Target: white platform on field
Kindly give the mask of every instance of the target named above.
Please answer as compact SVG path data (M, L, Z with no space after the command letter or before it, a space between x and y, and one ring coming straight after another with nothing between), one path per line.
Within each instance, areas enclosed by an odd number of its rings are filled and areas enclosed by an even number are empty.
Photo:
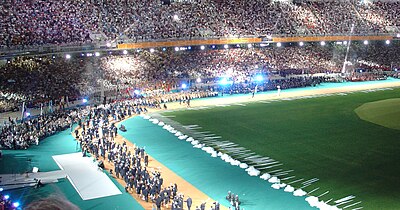
M67 177L71 183L83 200L87 200L110 196L122 194L120 190L117 187L103 171L97 167L97 165L92 158L86 157L82 157L82 153L74 153L62 155L52 156L55 161L58 165L65 173Z

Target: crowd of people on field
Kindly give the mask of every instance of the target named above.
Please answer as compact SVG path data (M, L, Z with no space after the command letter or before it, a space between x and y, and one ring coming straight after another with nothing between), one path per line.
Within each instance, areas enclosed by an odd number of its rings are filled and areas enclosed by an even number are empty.
M166 39L189 39L209 37L252 36L266 36L272 34L306 35L325 34L349 34L354 23L353 33L361 34L370 33L396 33L400 24L400 3L396 1L361 1L357 2L349 1L312 1L288 2L255 0L249 1L213 0L195 0L173 1L165 6L160 0L132 0L120 1L116 0L94 1L69 1L65 0L53 1L38 0L32 1L13 1L7 0L0 5L0 47L7 48L39 46L48 44L65 45L78 45L92 42L99 39L111 41L115 39L124 40L142 41Z

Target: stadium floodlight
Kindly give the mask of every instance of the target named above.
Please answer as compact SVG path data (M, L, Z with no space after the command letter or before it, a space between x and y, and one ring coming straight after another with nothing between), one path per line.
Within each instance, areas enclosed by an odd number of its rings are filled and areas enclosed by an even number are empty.
M66 54L65 58L66 56L66 59L70 59L71 57L71 55L70 54Z
M277 47L281 47L282 45L279 41L277 44Z
M97 57L101 55L100 54L99 52L95 52L95 56Z
M390 40L386 40L385 42L388 46L390 44Z
M123 54L126 55L128 54L128 51L127 50L123 50Z
M186 89L187 87L188 86L184 83L181 85L182 89Z
M299 42L299 46L303 46L304 44L304 42Z
M252 48L252 44L248 44L247 46L248 48Z
M368 40L364 40L363 44L364 42L364 45L368 45L369 41L368 43Z
M175 51L178 52L180 50L179 47L175 47Z
M196 81L198 83L200 83L202 81L201 78L197 78Z
M20 205L20 203L18 202L14 202L13 205L13 207L18 208Z
M229 45L225 44L224 47L226 49L230 48L229 47Z
M199 49L204 50L205 48L205 46L203 45L199 47L201 48Z
M107 42L106 45L107 47L111 47L111 43Z
M326 44L326 42L325 41L321 41L320 44L321 46L325 46Z

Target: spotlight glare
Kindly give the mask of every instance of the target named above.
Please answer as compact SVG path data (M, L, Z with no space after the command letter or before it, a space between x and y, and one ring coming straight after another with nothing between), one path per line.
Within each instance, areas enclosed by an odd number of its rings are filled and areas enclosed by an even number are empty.
M126 55L128 54L128 51L127 50L123 50L123 54Z
M255 80L259 82L263 81L263 76L261 75L257 75L255 79Z
M304 42L299 42L299 46L303 46L304 44Z
M198 83L202 82L201 81L201 78L197 78L196 81Z
M224 46L225 49L228 49L229 47L226 43Z
M155 51L152 47L150 50L151 54L152 53Z
M17 208L20 206L20 203L18 202L14 202L13 205L16 209Z
M65 57L67 58L65 59L70 59L71 57L70 53L69 55L68 53Z
M4 191L3 190L3 188L0 188L0 192Z
M364 40L363 44L364 42L364 45L368 45L368 40Z
M205 48L205 46L203 45L199 48L202 50L206 49Z
M106 43L106 45L107 47L111 47L111 43L107 42L109 43Z
M175 47L175 51L178 52L179 51L179 47Z
M101 55L100 54L99 52L95 52L95 56L97 57Z
M390 40L386 40L385 42L388 46L390 44Z
M252 44L248 44L247 47L250 48L252 47Z
M187 86L184 82L181 86L183 89L187 88Z
M8 200L10 196L8 195L4 195L4 199L7 200Z
M325 46L326 44L326 42L325 41L321 41L320 44L321 46Z
M85 98L83 99L82 100L83 103L87 103L89 101Z
M215 49L215 45L212 45L212 48Z
M140 93L140 91L138 90L134 90L134 93L137 95L141 94Z
M279 41L277 44L277 47L281 47L282 45Z

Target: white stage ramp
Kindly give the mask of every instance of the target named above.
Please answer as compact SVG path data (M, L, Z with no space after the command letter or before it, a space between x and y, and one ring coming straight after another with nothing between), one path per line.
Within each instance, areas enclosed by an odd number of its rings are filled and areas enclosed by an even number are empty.
M83 200L87 200L110 196L121 194L121 192L104 172L98 168L96 163L94 162L92 158L86 157L82 157L82 153L73 153L69 154L53 156L53 158L58 165L64 172L71 183Z

